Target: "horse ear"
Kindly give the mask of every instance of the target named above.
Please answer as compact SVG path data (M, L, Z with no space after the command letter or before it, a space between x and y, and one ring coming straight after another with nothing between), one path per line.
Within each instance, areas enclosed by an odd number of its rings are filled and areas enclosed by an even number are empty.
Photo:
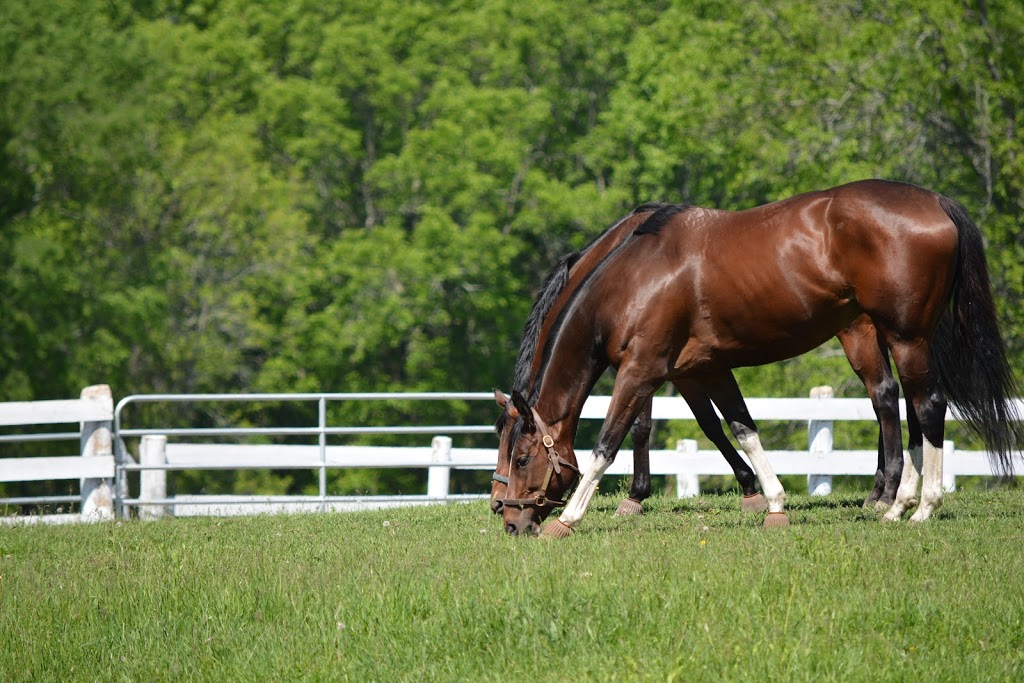
M528 433L536 432L536 425L533 416L533 412L523 395L517 390L513 390L511 399L514 407L523 420L524 426L524 430Z
M510 418L514 420L519 417L519 412L512 403L510 399L504 393L497 389L494 389L494 394L497 405L506 410Z

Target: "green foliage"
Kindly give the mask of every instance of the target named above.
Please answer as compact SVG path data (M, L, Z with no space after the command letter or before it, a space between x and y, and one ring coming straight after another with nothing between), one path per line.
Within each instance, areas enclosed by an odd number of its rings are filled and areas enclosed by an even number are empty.
M0 10L0 400L63 398L92 383L109 382L116 393L219 391L479 390L508 384L523 322L544 272L565 252L579 248L639 202L661 199L736 209L872 175L923 184L960 200L982 226L1013 366L1024 371L1024 151L1018 129L1024 109L1024 11L1018 2L819 3L803 0L770 3L666 2L641 5L614 0L575 5L549 0L525 3L510 0L343 3L160 0L141 3L13 0ZM830 348L802 359L739 373L747 395L805 395L813 384L832 384L840 395L862 395L844 361ZM202 422L216 417L169 409L174 419ZM352 416L381 421L402 413L397 411Z
M485 503L374 512L48 527L0 528L0 676L4 681L63 680L257 680L504 681L567 677L590 681L864 681L887 678L930 680L1019 680L1024 666L1024 596L1019 589L1021 496L1006 491L950 495L940 517L918 526L884 525L859 506L864 492L830 500L792 496L792 528L761 529L761 515L740 514L738 497L709 496L687 501L656 497L644 517L612 518L617 500L599 496L579 532L557 544L506 536Z

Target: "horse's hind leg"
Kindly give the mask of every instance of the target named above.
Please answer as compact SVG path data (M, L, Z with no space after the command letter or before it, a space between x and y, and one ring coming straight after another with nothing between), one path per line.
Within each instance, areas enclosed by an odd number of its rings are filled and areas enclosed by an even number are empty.
M763 495L767 499L769 512L764 523L765 527L780 526L789 526L788 518L784 510L786 497L783 487L774 472L761 445L756 426L751 416L740 391L731 372L726 372L702 379L701 384L707 391L709 396L722 413L748 458L761 484Z
M633 425L630 432L632 439L634 462L633 474L628 497L622 501L615 512L616 516L627 516L638 515L642 513L642 502L650 496L651 490L651 481L649 456L650 446L649 440L652 429L652 417L653 395L645 403Z
M911 428L910 456L914 466L906 467L893 505L883 518L884 522L899 520L907 509L913 506L916 498L919 466L921 485L920 505L910 521L917 522L926 520L941 507L943 494L942 479L944 424L947 402L930 370L928 342L922 338L908 341L899 341L891 345L892 353L908 402L908 411L913 410L914 422L909 424Z
M848 327L837 334L851 366L866 388L879 424L878 462L873 489L863 505L886 509L893 504L901 479L903 465L902 442L899 408L899 386L892 374L887 349L875 326L865 314Z
M767 501L755 488L756 476L748 464L741 458L723 430L721 421L714 409L705 389L699 382L681 380L674 383L692 411L700 429L715 445L730 465L743 493L742 510L746 512L762 512L768 509Z
M907 454L904 458L903 471L899 488L911 493L910 497L905 501L907 510L918 505L917 495L921 482L923 450L923 434L912 402L908 397L907 402L908 446Z

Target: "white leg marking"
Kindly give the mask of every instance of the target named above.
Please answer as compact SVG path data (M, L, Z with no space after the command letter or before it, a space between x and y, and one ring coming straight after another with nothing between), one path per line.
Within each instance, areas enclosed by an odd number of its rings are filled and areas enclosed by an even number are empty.
M760 482L763 494L768 502L769 512L783 512L786 498L784 489L769 462L756 433L750 433L741 438L736 437L747 456Z
M586 468L579 485L571 497L559 519L562 523L571 528L575 527L581 521L592 498L597 489L599 481L611 462L600 457L595 457Z
M900 520L905 512L916 504L918 486L921 480L922 462L922 449L918 447L904 453L904 464L900 483L894 503L890 509L883 517L883 521L891 522Z
M943 467L943 448L932 444L925 438L924 442L922 491L920 504L916 512L911 518L911 522L921 522L927 519L941 507L943 500L942 473Z

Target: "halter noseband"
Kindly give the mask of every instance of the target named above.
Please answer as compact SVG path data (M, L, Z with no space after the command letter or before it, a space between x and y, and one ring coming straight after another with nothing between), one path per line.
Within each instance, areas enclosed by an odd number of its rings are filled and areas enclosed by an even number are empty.
M550 499L547 495L547 489L554 474L561 474L561 468L565 467L573 472L573 480L569 485L569 489L580 475L580 470L574 465L562 458L554 448L554 441L549 432L547 426L534 408L532 409L534 421L542 435L541 441L545 448L548 461L548 468L539 495L529 498L505 498L497 499L502 505L522 509L528 506L535 506L541 508L549 507L554 508L565 506L566 500ZM492 475L492 480L509 486L509 477L501 475L496 470Z

